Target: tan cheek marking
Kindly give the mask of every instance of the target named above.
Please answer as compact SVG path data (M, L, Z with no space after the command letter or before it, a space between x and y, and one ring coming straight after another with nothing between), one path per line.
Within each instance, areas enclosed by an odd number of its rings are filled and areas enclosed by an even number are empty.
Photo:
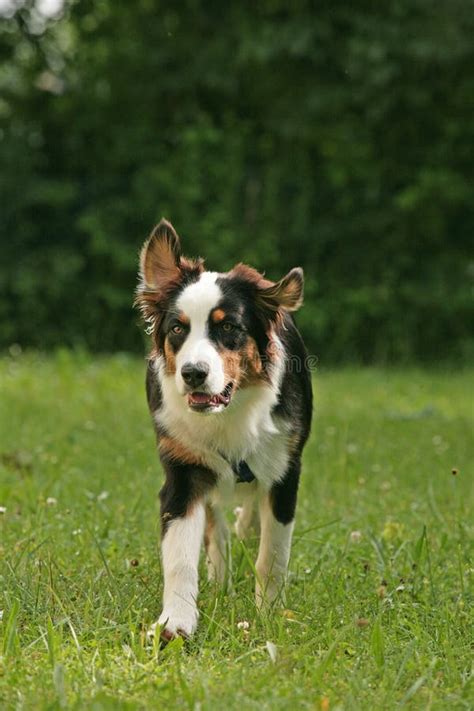
M173 376L176 372L176 360L175 355L171 347L169 342L168 337L166 337L164 346L165 366L166 373Z
M233 351L225 350L220 353L223 361L223 367L225 376L226 384L231 381L234 385L234 390L238 387L242 376L241 365L241 353L238 351Z
M214 323L218 323L223 321L226 317L226 313L221 309L215 309L212 314L212 319Z
M252 385L268 381L268 374L264 371L262 361L259 354L256 342L253 338L248 337L246 345L242 353L242 369L244 372L243 387Z

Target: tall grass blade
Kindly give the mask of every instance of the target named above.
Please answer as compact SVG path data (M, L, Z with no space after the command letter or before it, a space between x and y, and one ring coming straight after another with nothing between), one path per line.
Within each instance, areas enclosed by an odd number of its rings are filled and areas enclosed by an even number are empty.
M6 659L13 655L19 645L18 643L17 624L17 620L19 609L19 604L17 600L15 600L10 611L6 624L4 641L3 646L3 655Z
M373 655L377 665L379 668L383 668L385 662L384 649L384 643L383 632L380 617L378 617L375 622L373 628L370 641Z

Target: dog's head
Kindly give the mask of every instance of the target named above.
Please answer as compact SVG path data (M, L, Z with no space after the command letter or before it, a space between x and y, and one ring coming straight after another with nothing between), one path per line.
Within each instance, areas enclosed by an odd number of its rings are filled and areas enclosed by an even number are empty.
M190 410L197 412L215 413L223 411L230 403L237 389L269 380L272 361L279 357L277 333L285 318L285 313L297 310L303 301L303 271L299 268L293 269L277 283L269 281L253 268L240 264L225 274L206 271L202 260L190 260L182 256L179 238L171 224L162 219L141 250L139 280L136 301L153 337L155 354L161 356L166 374L173 377L178 393L185 399Z

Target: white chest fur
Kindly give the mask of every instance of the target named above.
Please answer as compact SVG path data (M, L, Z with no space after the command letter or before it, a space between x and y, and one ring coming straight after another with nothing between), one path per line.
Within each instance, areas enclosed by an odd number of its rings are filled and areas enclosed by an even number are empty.
M189 411L185 398L178 393L173 376L164 374L162 362L158 358L155 366L162 390L163 404L154 414L157 423L165 428L168 433L182 443L187 449L197 453L219 476L229 484L234 481L234 474L229 462L246 461L257 479L266 488L283 476L288 462L288 438L286 422L271 415L272 410L277 401L279 388L264 383L237 391L229 408L217 414L200 414Z

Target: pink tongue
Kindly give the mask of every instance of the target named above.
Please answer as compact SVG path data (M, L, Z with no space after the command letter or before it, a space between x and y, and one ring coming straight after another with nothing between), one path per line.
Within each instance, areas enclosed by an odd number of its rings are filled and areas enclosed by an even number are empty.
M204 404L210 402L211 398L211 396L205 393L195 392L196 393L191 393L189 397L190 401L196 404Z

